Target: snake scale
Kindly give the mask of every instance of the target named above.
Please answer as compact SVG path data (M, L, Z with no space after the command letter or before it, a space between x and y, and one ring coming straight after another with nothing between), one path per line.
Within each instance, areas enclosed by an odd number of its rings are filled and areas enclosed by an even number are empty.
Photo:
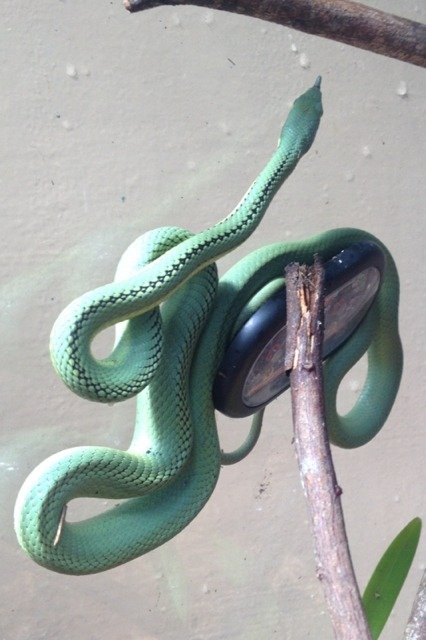
M135 558L166 542L186 527L207 502L215 486L222 463L231 463L245 456L255 444L261 425L261 415L256 415L250 435L235 455L220 452L211 390L216 371L243 308L275 279L282 277L284 266L294 260L311 263L315 251L327 260L354 241L374 239L382 248L386 257L385 276L378 296L359 328L325 365L325 396L330 441L343 447L357 447L369 441L381 428L393 404L401 376L402 356L397 323L399 288L396 267L387 249L369 233L354 229L335 229L302 241L274 244L259 249L240 261L218 282L216 260L242 243L256 229L276 192L312 145L322 114L320 78L296 100L284 125L274 154L233 211L216 225L195 235L174 226L153 230L138 238L122 256L114 282L80 296L61 313L53 327L50 346L53 365L67 386L82 397L101 402L120 401L138 394L136 426L128 451L96 446L74 447L51 456L32 471L19 492L15 509L15 528L20 545L38 563L54 571L71 574L87 574L106 570ZM367 350L368 354L368 375L354 407L346 416L337 415L336 394L342 377ZM65 518L66 505L76 497L125 499L117 506L86 520L70 523ZM119 323L115 345L109 357L98 361L91 353L91 341L100 330Z

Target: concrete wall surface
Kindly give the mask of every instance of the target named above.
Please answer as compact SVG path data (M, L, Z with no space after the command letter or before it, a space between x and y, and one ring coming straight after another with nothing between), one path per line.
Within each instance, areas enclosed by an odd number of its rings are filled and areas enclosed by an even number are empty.
M234 207L273 150L283 121L293 100L321 74L323 78L324 117L313 148L276 197L260 227L246 243L220 262L220 272L254 249L273 241L300 239L333 227L356 226L378 235L395 256L401 279L401 333L406 356L402 386L390 417L380 434L367 446L351 451L333 449L354 562L362 589L385 546L411 518L425 514L425 442L423 398L425 391L425 298L422 278L425 249L425 147L426 77L423 69L254 19L192 7L167 7L129 16L119 1L41 0L35 3L3 1L0 47L2 88L1 113L1 297L1 390L0 517L1 529L0 640L116 640L249 640L331 638L331 630L315 571L306 509L293 452L290 400L286 393L267 410L266 427L254 452L240 464L222 469L217 488L203 511L183 532L162 547L126 565L94 576L71 577L47 571L27 558L16 543L12 517L17 492L28 473L47 456L68 447L93 444L127 448L134 422L134 400L108 407L76 398L55 375L49 359L49 332L60 311L75 297L112 279L119 256L135 238L150 228L173 224L199 231L222 218ZM382 639L400 639L425 562L424 535L410 575ZM422 22L426 21L426 4L415 0L371 0L368 4ZM222 445L227 450L244 439L248 422L219 419ZM351 406L359 389L365 369L360 364L342 383L341 406ZM76 506L75 516L91 511L86 502Z

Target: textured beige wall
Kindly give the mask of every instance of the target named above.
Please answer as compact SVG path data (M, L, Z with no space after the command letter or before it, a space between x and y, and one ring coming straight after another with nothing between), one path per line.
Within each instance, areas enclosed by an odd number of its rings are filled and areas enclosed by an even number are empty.
M425 145L426 76L424 70L256 20L194 8L167 8L129 17L119 2L66 1L27 3L4 0L0 42L2 87L1 114L1 369L1 535L0 640L84 639L89 640L220 640L331 638L330 630L314 569L306 513L292 450L289 398L284 396L268 409L264 433L254 453L238 466L224 469L214 495L198 518L173 541L144 557L107 573L80 578L57 575L33 564L18 548L12 528L13 503L26 473L51 453L80 443L127 447L134 417L133 401L110 409L75 398L55 376L48 357L49 330L61 309L78 294L110 280L119 256L131 241L147 229L172 223L200 230L220 219L233 207L273 150L283 119L292 100L322 73L325 113L315 146L276 198L258 232L239 250L222 261L225 267L254 248L281 238L299 238L337 226L358 226L377 234L391 249L399 267L402 286L401 328L406 360L401 390L388 424L371 444L355 451L335 451L353 557L362 587L381 551L395 533L414 515L425 515L424 349L424 285L417 269L424 259ZM424 536L411 575L383 639L400 638L425 560ZM412 0L377 0L373 5L426 22L426 4ZM220 422L225 447L242 439L247 424ZM343 382L343 403L351 403L363 373L358 369Z

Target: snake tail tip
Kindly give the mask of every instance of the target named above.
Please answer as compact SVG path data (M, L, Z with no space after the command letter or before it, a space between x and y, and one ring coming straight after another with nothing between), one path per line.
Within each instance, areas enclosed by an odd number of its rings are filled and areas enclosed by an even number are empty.
M321 87L321 83L322 79L321 75L318 75L315 81L314 86L314 87L319 88Z
M53 547L57 546L60 540L65 519L67 510L67 505L65 505L62 510L58 526L53 543Z

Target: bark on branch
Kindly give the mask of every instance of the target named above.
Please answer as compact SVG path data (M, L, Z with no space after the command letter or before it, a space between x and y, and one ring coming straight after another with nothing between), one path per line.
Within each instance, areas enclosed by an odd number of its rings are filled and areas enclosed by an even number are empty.
M424 640L426 637L426 571L424 571L416 596L405 633L404 640Z
M321 36L426 68L426 25L371 8L365 5L347 0L164 0L124 0L124 5L131 13L165 5L182 5L189 4L241 14L280 24L311 34Z
M322 582L326 601L336 640L371 640L371 636L365 617L349 551L340 498L341 490L336 479L325 422L322 369L323 301L324 270L320 258L315 258L314 267L309 267L293 264L286 267L287 315L286 368L290 374L296 454L305 495L307 499L313 537L318 579Z

